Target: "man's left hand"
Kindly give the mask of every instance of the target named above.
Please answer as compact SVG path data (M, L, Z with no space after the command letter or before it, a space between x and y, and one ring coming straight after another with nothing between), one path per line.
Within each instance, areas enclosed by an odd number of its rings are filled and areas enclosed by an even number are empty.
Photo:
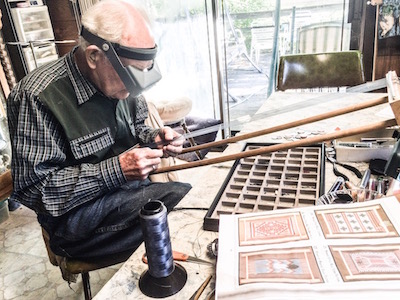
M165 144L160 146L160 149L162 149L164 153L164 157L172 156L176 156L182 152L184 140L183 138L179 138L181 135L169 127L163 127L160 132L158 136L155 138L155 142Z

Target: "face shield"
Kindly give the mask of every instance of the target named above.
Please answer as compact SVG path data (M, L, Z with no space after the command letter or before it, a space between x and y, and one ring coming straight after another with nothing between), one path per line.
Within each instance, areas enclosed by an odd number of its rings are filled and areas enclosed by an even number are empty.
M160 80L162 76L156 63L154 60L157 52L157 45L153 48L134 48L123 46L117 43L113 43L105 40L98 36L93 34L83 27L82 26L81 36L90 43L95 45L101 49L105 54L132 97L138 97L142 92L150 87ZM130 59L145 61L153 61L153 65L149 68L142 70L129 65L128 66L124 66L119 58L119 56Z

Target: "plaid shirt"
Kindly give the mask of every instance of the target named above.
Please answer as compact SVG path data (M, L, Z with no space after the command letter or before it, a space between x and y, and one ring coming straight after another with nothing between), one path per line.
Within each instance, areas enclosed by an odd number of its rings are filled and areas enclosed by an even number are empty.
M60 80L66 80L78 103L78 107L87 102L95 95L99 95L98 91L82 76L73 60L73 52L48 65L35 70L18 83L11 93L7 101L8 119L12 150L12 170L14 189L10 199L18 201L38 213L48 214L57 217L86 202L97 198L117 188L126 183L126 179L121 169L117 155L106 157L94 163L88 162L77 164L71 164L71 157L77 161L81 158L90 155L94 147L104 147L104 143L111 145L115 142L111 139L105 140L97 139L97 144L93 143L78 158L73 149L73 141L68 140L65 132L58 119L46 105L40 97L46 90ZM139 141L146 143L152 141L159 132L144 125L144 121L148 112L144 97L136 98L137 103L135 124L124 124L132 134L135 140L130 142L135 143ZM111 111L107 119L112 118L117 119L115 111ZM97 118L92 115L87 118Z

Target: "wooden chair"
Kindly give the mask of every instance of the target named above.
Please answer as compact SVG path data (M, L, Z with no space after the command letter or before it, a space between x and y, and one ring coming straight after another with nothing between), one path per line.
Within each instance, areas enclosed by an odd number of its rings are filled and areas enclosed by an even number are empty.
M12 171L8 170L7 171L1 174L0 175L0 222L2 222L8 219L9 215L8 204L7 200L8 198L11 194L13 188L11 172Z
M323 53L303 54L285 55L280 57L277 79L277 90L282 91L294 89L334 88L354 86L365 83L365 79L362 56L361 52L353 50L354 51L331 52Z
M47 232L42 228L43 237L51 264L60 268L62 275L63 279L69 282L76 282L76 278L78 274L81 274L84 293L85 299L87 300L92 298L90 284L89 276L89 272L107 267L124 262L131 256L133 252L132 250L112 255L94 258L70 258L56 255L52 251L49 244L49 236Z

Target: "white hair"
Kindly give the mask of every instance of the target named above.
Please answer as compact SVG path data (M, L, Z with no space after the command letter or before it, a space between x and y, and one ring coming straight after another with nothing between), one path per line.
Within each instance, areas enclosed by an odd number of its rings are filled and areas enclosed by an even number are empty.
M128 28L129 20L132 17L129 10L128 10L122 5L117 5L118 2L123 2L135 8L142 16L151 27L152 22L146 10L138 1L132 0L128 1L124 0L104 0L97 3L91 7L82 15L81 22L84 27L92 33L108 41L113 42L120 43L124 32ZM108 5L112 2L116 3L113 5ZM81 46L83 42L81 37Z

